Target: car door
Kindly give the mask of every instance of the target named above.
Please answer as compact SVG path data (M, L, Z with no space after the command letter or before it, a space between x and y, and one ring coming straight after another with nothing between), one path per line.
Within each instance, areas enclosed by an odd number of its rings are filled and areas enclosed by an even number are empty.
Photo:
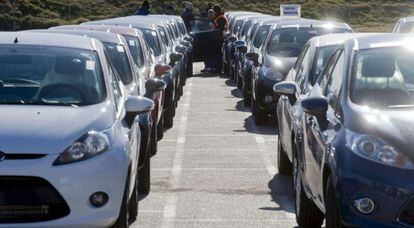
M211 20L204 18L198 18L200 19L195 19L191 22L191 26L190 31L193 37L193 61L197 62L205 60L214 50L218 51L221 49L222 41L222 34L220 30L216 30L212 29L212 24Z
M304 167L306 182L311 191L318 200L318 201L322 198L321 189L323 189L321 176L323 157L327 147L327 145L331 139L328 135L327 131L331 131L331 126L329 123L327 127L325 122L319 122L316 117L305 113L302 122L304 126L304 142L303 144L304 148L303 160L305 163ZM329 106L327 114L328 123L331 122L335 121L333 113L336 108L337 103L340 91L340 86L342 83L344 64L344 52L340 49L335 52L332 56L323 73L322 74L318 84L314 89L320 89L322 94L316 94L316 96L323 96L328 95L327 98L329 101Z

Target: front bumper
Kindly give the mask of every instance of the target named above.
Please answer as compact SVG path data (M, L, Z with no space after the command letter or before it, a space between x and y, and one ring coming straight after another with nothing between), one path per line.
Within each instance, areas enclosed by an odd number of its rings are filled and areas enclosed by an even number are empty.
M59 155L56 154L48 155L42 158L27 160L3 160L0 169L1 177L17 176L24 177L38 177L47 181L62 197L70 209L70 213L63 217L53 220L30 223L8 223L0 224L0 227L101 227L108 226L115 222L119 214L128 170L129 159L127 154L124 150L114 146L112 150L84 161L60 166L52 166L52 164ZM102 207L98 208L93 207L89 201L89 197L94 193L99 191L107 193L109 197L108 203Z
M414 193L414 184L411 180L414 175L414 171L401 169L384 165L370 161L353 154L354 153L346 149L347 158L341 166L340 176L337 188L340 195L340 204L341 214L343 218L343 222L348 226L373 227L390 227L413 226L414 223L407 224L400 220L400 215L404 208L408 208L408 202L413 199ZM354 200L364 197L369 198L375 202L375 210L368 215L360 213L353 205ZM410 217L414 219L414 208L411 208Z
M254 95L255 101L260 109L264 112L270 115L274 115L276 114L277 104L280 97L273 92L273 88L274 84L278 83L278 81L272 80L262 76L259 76L255 82Z

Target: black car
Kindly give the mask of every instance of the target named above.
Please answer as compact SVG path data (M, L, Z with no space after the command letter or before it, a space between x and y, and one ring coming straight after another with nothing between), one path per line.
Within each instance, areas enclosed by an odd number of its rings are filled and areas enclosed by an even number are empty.
M276 108L279 97L274 95L273 90L273 85L284 80L287 74L291 69L303 47L310 38L320 35L334 33L343 33L352 32L352 30L347 24L341 23L335 23L306 19L298 19L296 20L283 20L272 26L270 31L267 36L266 40L258 53L248 53L246 57L257 63L253 71L252 84L252 113L255 119L256 124L260 125L265 123L269 115L276 115Z
M297 142L298 150L294 157L296 196L296 214L299 225L313 227L320 226L326 217L326 227L406 227L414 225L414 186L413 182L414 172L414 137L413 132L414 98L413 35L377 34L349 39L335 51L317 81L309 97L300 101L304 111L300 119L303 138Z

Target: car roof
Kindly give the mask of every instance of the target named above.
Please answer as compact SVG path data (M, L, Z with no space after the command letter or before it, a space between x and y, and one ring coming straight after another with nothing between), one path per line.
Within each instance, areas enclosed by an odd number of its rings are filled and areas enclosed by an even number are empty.
M156 30L156 24L152 22L146 21L141 21L130 18L112 18L114 19L109 19L96 22L98 23L96 24L107 25L113 25L124 26L143 29Z
M58 34L48 34L40 32L36 32L34 29L30 31L14 32L0 32L0 43L3 44L29 45L48 46L62 47L69 48L91 50L96 50L96 44L101 42L96 39L76 35Z
M321 27L336 28L340 28L347 29L351 30L351 27L345 23L328 21L314 20L315 19L299 18L301 19L297 19L287 20L281 19L275 26L275 28L292 27L294 26L299 27Z
M53 29L62 29L81 30L102 31L119 34L121 35L134 36L142 36L142 32L140 30L133 28L123 26L109 25L85 25L81 24L83 25L67 25L55 27L50 28Z
M85 36L97 39L102 42L105 43L113 43L120 44L125 42L122 42L122 37L120 37L120 35L113 33L101 31L81 30L75 30L67 28L68 29L54 29L36 30L40 32L50 33L54 33L69 34Z
M331 34L323 35L311 38L309 42L314 46L317 47L321 47L335 45L339 45L345 42L346 40L351 39L362 36L368 36L374 34L372 33L338 33L336 34Z
M414 35L412 34L403 34L387 33L383 33L381 34L374 34L367 36L355 37L357 38L347 40L346 42L353 42L354 50L359 50L375 48L384 47L392 47L409 46L411 49L413 42L414 44Z
M400 20L404 22L409 22L414 21L414 16L410 16L410 17L401 18Z

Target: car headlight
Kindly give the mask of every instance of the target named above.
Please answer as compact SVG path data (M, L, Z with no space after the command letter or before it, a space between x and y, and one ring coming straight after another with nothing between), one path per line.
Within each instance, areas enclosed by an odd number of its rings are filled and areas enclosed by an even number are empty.
M75 142L64 151L60 155L54 162L53 165L54 166L62 165L76 162L85 160L100 154L110 149L110 142L107 134L102 132L90 131Z
M407 168L414 169L414 165L407 156L400 152L394 147L388 143L382 140L377 137L371 135L359 134L347 131L347 139L350 144L351 150L358 155L373 161L392 166L402 168Z
M282 74L278 72L274 72L273 70L267 70L264 75L266 78L276 81L281 81L283 80L283 76Z

